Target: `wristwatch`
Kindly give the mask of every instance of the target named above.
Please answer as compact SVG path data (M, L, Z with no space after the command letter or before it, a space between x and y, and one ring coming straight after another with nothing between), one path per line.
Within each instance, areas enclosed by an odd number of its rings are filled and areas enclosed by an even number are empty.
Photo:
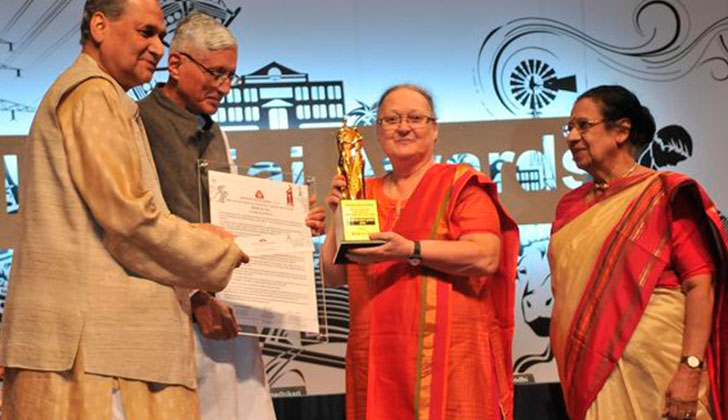
M685 365L691 369L697 370L698 369L702 369L704 366L704 361L697 357L697 356L692 355L688 355L686 356L682 356L680 360L680 363Z
M414 248L413 252L408 258L408 263L412 266L416 266L420 265L422 261L421 246L421 245L419 241L414 241Z

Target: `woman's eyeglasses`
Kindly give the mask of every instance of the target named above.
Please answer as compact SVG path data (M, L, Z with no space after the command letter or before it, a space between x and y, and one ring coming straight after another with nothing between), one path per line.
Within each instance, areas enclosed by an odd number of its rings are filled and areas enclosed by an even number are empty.
M410 128L415 129L424 128L430 121L436 121L436 118L425 115L415 114L411 114L406 116L396 115L386 116L378 119L378 123L384 130L393 130L399 127L404 120Z
M576 129L582 135L595 126L607 122L606 120L596 120L578 119L574 119L576 120L571 120L566 124L562 126L562 135L566 138L568 138L572 130Z

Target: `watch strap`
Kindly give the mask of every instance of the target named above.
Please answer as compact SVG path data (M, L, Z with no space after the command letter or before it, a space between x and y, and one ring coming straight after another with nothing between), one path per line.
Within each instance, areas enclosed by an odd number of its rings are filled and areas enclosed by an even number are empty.
M419 241L414 241L414 248L412 254L408 257L408 261L410 265L415 266L419 265L422 261L421 244Z

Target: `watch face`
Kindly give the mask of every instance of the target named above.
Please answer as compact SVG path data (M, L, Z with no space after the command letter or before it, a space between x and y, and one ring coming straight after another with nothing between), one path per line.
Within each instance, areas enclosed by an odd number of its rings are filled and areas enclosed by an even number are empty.
M701 364L701 361L695 356L688 356L686 362L689 367L695 369L699 368Z
M410 257L408 260L409 264L413 266L418 266L421 262L421 258Z

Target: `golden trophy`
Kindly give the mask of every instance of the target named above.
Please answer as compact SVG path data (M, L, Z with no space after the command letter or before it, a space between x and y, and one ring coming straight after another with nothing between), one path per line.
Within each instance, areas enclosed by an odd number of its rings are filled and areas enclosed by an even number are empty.
M368 238L371 233L379 232L379 224L376 200L365 199L364 166L364 159L362 154L363 138L355 127L349 127L344 118L343 125L336 133L336 138L339 155L337 172L345 177L347 185L342 192L342 198L334 216L336 236L336 253L334 259L335 264L341 264L349 262L346 256L347 251L354 248L374 246L384 243L382 241L373 241Z

